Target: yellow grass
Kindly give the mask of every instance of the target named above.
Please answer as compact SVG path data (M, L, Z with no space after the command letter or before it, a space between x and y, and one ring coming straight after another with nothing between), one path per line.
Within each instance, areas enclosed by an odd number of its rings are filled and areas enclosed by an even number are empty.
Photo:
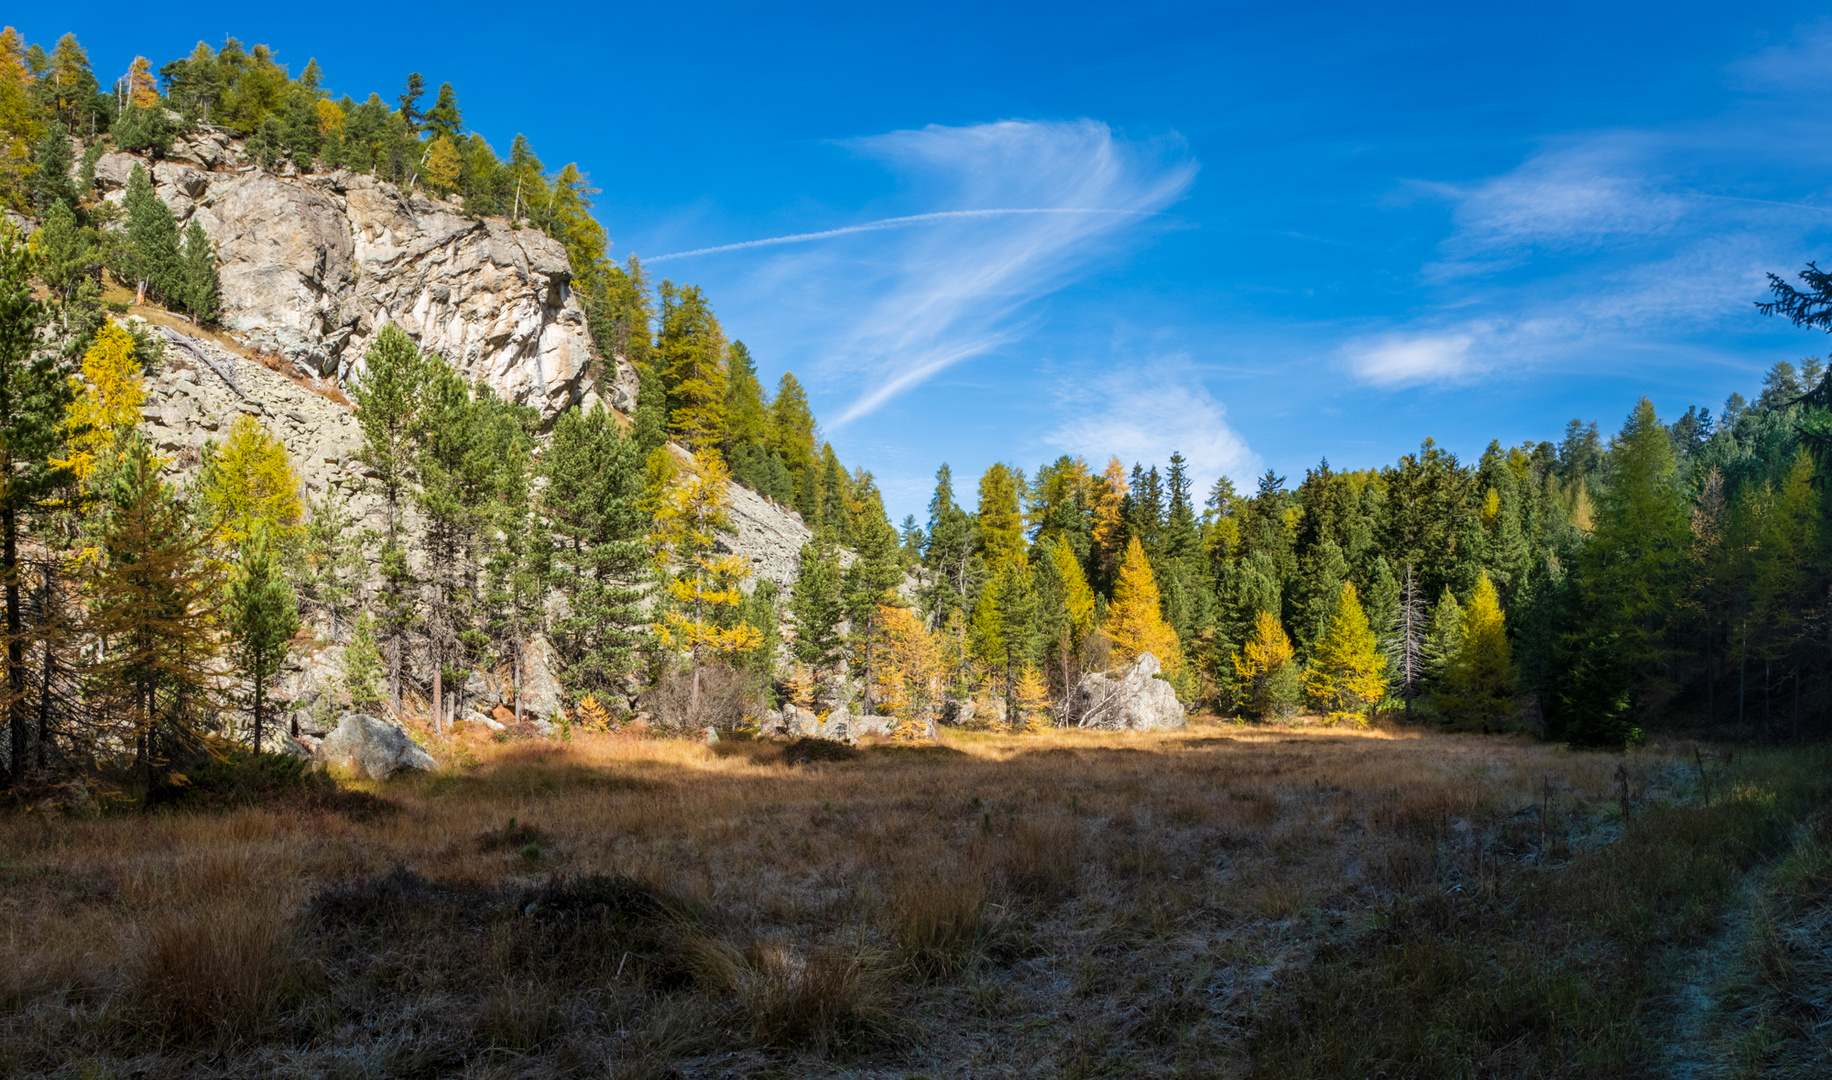
M265 809L76 820L22 814L0 818L0 1016L0 1075L92 1064L111 1075L149 1052L173 1072L208 1058L314 1074L339 1061L346 1074L530 1075L660 1072L717 1054L739 1073L801 1061L790 1070L1031 1076L1130 1061L1126 1074L1169 1074L1195 1059L1217 1075L1248 1072L1246 1013L1304 970L1322 945L1378 923L1398 898L1489 881L1503 840L1516 863L1568 859L1610 827L1619 758L1503 738L1204 725L1173 733L950 734L941 745L869 747L854 761L792 765L776 745L579 735L569 743L480 743L439 749L472 765L368 787L400 808L372 818L285 817ZM602 935L551 960L515 890L564 889L597 875L629 879L678 905L658 932L681 942L685 983L664 980L665 963ZM314 896L400 867L450 892L415 928L352 945L308 916ZM1679 775L1677 749L1642 751L1630 762L1631 784L1644 793ZM1522 808L1543 806L1558 829L1517 824ZM409 1035L429 1058L398 1058Z

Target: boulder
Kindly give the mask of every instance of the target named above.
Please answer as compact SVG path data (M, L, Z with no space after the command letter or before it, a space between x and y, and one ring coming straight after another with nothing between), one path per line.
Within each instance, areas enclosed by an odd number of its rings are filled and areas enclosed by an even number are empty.
M317 747L316 756L320 762L359 769L372 779L385 780L401 769L432 771L438 764L426 751L414 742L408 732L399 725L359 713L346 713L337 726Z
M1129 667L1117 674L1095 673L1087 676L1077 685L1071 700L1071 712L1079 718L1079 726L1111 730L1162 730L1186 727L1184 710L1169 683L1156 677L1160 670L1159 661L1149 652L1145 652Z
M551 722L564 708L564 694L557 674L561 667L561 661L556 649L545 635L536 633L524 648L522 662L522 684L520 691L523 717L541 727L545 733Z
M815 735L822 723L817 715L792 703L785 704L781 712L780 733L790 739Z
M499 682L486 672L473 670L463 684L462 692L467 703L478 711L488 712L504 702L503 688Z

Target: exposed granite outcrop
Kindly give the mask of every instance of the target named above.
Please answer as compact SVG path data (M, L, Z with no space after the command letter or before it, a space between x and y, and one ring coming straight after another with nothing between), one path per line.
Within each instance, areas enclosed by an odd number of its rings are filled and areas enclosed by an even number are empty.
M565 247L535 229L515 227L503 219L466 216L461 208L365 175L350 173L286 177L235 164L238 149L219 133L208 132L175 148L173 157L157 163L124 153L104 154L96 163L95 176L107 199L120 200L134 164L143 164L182 227L195 219L218 250L222 322L252 346L269 349L322 377L346 381L361 368L363 350L381 327L394 322L426 349L439 353L473 381L482 380L505 398L538 408L546 421L594 392L590 376L597 367L583 309L573 295ZM627 361L614 357L595 390L608 406L633 411L637 376Z

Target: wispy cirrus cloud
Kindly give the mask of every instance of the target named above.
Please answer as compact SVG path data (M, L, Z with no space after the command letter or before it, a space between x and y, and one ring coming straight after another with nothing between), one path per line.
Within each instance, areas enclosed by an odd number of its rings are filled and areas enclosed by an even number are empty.
M1799 264L1832 219L1809 191L1804 198L1772 198L1742 193L1757 188L1735 162L1757 156L1757 141L1732 128L1707 125L1688 131L1595 133L1534 153L1514 169L1476 183L1432 188L1452 202L1451 231L1437 247L1442 258L1419 268L1421 280L1433 287L1436 301L1407 321L1358 334L1342 346L1340 360L1348 371L1368 384L1387 388L1467 381L1548 364L1594 370L1615 355L1749 316L1749 304L1764 292L1765 272Z
M1211 393L1187 356L1181 354L1136 360L1123 365L1124 370L1080 386L1077 393L1059 395L1057 406L1065 418L1044 436L1044 444L1068 454L1082 454L1094 447L1102 457L1112 453L1124 463L1163 463L1176 451L1188 458L1198 501L1219 474L1242 480L1257 472L1263 463L1228 421L1225 407ZM1097 470L1104 465L1104 459L1089 462Z
M1053 122L1015 120L961 127L934 126L846 141L842 146L889 166L912 197L942 209L778 237L728 243L676 254L672 258L759 258L748 272L747 288L770 299L773 317L827 386L850 395L850 401L827 424L833 430L852 424L947 368L1020 340L1034 328L1040 301L1086 274L1094 264L1144 236L1143 226L1184 196L1198 170L1180 139L1132 143L1097 121Z

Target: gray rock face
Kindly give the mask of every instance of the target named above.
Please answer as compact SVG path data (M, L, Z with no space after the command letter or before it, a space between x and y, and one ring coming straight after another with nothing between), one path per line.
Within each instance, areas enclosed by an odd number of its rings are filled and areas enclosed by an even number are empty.
M561 661L555 648L545 635L535 634L523 649L522 664L523 684L520 689L523 717L545 730L564 707L564 694L558 678Z
M585 399L593 357L584 311L570 290L571 272L564 246L536 230L513 227L503 219L466 217L459 208L357 173L282 178L259 170L229 171L239 154L220 132L208 132L176 148L172 159L156 163L124 153L105 154L96 162L96 179L106 198L119 201L134 164L143 164L182 227L195 219L219 252L222 322L251 344L270 349L309 371L346 382L361 372L363 351L382 327L392 323L450 362L471 382L482 380L507 399L538 408L544 420ZM615 359L594 398L629 414L633 409L637 377L629 363Z
M1169 683L1156 677L1160 669L1159 661L1149 652L1145 652L1129 667L1117 675L1096 673L1084 677L1072 695L1071 710L1079 719L1079 726L1111 730L1156 730L1177 729L1186 726L1184 711Z
M319 761L351 768L359 768L372 779L384 781L402 769L431 771L437 768L437 762L412 740L405 728L367 715L350 713L343 715L336 728L316 747L315 755Z

